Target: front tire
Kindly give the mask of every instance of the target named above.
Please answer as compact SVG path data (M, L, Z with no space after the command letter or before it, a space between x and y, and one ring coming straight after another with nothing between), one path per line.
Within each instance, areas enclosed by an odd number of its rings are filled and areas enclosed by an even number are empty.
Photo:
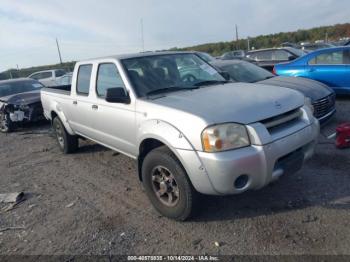
M72 153L76 151L78 147L78 140L77 136L70 135L66 130L60 119L56 116L53 120L53 127L58 145L63 153L66 154Z
M197 193L193 187L185 171L177 157L166 147L162 146L153 150L145 156L142 166L142 179L146 193L154 207L159 213L169 218L181 221L188 219L193 214L195 205L197 201Z
M7 113L2 113L0 117L0 132L4 133L8 133L12 131L14 126L12 121Z

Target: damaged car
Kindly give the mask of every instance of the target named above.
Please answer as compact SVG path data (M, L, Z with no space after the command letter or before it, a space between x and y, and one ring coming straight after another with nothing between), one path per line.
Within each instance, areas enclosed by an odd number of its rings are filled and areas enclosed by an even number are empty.
M42 106L40 96L40 91L44 86L39 82L35 80L26 78L16 79L6 80L0 81L0 132L5 133L10 132L15 129L18 125L23 123L39 121L44 119Z

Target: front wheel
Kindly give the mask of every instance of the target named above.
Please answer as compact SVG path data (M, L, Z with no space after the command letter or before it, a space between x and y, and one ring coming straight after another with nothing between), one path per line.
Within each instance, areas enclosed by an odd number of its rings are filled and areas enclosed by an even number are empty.
M66 130L64 126L58 117L53 118L53 128L56 136L57 142L62 152L66 154L72 153L76 151L78 147L78 138L75 136L69 134Z
M157 211L164 216L177 220L183 221L190 217L194 211L195 203L197 199L197 193L188 178L186 173L181 164L174 154L166 147L162 146L151 151L145 158L142 165L142 179L145 189L146 194Z
M13 129L13 123L10 118L8 114L6 113L2 113L0 117L0 132L4 133L8 133L12 131Z

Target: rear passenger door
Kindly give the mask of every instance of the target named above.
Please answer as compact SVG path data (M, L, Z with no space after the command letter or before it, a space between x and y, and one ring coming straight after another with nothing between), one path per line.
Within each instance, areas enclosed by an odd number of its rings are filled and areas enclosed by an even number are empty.
M70 102L69 111L67 112L68 118L69 123L73 130L78 133L89 138L93 138L93 130L91 118L92 118L93 102L94 97L91 94L92 78L92 74L93 64L81 64L78 68L77 76L75 82L76 83L72 83L72 98L73 98Z
M96 108L92 112L91 118L92 118L94 130L94 136L95 140L112 147L120 152L131 155L135 155L136 149L136 134L135 111L135 102L132 98L130 104L114 103L107 102L105 99L107 89L119 87L124 88L125 92L127 92L125 85L119 72L118 65L112 62L99 63L97 68L95 92L96 98L94 103Z
M325 51L309 60L307 70L308 77L313 79L324 83L331 87L339 93L346 92L350 92L350 82L349 61L348 57L349 55L348 51L340 50L334 51Z

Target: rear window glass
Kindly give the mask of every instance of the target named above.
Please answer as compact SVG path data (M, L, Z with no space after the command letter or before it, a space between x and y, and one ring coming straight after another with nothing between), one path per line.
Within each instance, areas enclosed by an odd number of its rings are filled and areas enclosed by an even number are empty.
M92 65L90 64L88 65L82 65L79 67L77 79L77 92L80 94L88 95L89 93L90 84L91 78Z

